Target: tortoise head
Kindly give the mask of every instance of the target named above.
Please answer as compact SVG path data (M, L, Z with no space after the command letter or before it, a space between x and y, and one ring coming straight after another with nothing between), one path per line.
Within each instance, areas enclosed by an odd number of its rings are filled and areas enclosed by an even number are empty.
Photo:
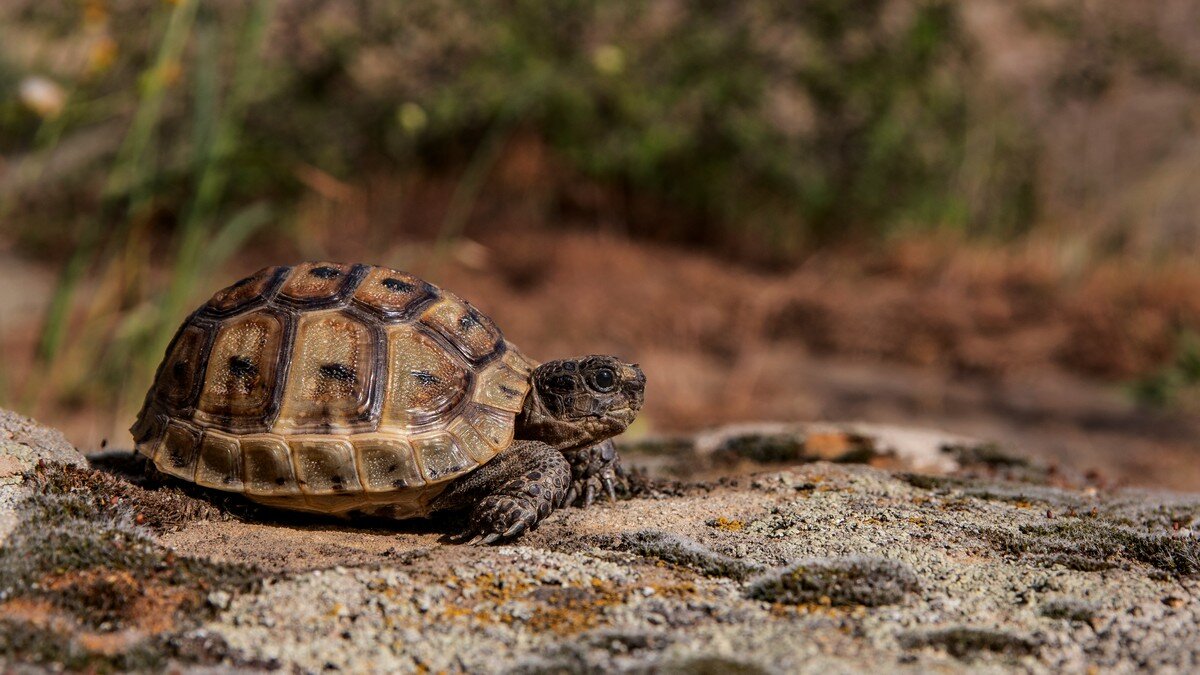
M612 356L591 355L582 357L552 361L539 365L531 374L532 386L518 422L517 437L541 441L562 450L589 445L620 434L632 423L641 407L644 399L645 376L637 364L627 364Z

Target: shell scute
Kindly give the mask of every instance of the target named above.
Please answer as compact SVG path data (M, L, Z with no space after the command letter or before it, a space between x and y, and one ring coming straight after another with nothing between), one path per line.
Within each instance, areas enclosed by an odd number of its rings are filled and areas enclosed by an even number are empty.
M155 386L156 398L173 413L185 410L194 405L201 383L209 348L211 332L207 326L190 321L177 334L160 369Z
M497 453L497 449L491 446L475 428L467 420L460 416L453 419L448 426L448 430L455 438L459 447L465 450L475 462L482 465L494 457Z
M383 267L374 267L366 275L353 296L354 303L388 322L405 321L437 297L437 291L433 286L412 275Z
M238 439L231 435L210 430L205 432L201 444L195 472L195 482L202 486L228 490L243 490L243 481L241 455L241 449Z
M429 307L422 315L421 322L443 336L453 345L473 364L478 364L487 360L496 353L502 342L502 336L493 322L487 317L464 301L450 293L444 293L442 298Z
M497 360L491 364L479 374L473 400L488 406L513 413L521 412L525 397L530 387L528 377L519 374L502 361Z
M191 425L172 419L167 426L163 442L155 455L155 464L165 473L190 481L194 481L196 461L201 441L201 432Z
M523 378L528 378L537 364L524 355L514 347L506 342L506 349L502 357L502 361Z
M356 437L354 443L361 480L366 490L370 492L391 492L399 489L422 486L426 484L414 455L413 448L407 441L392 437L366 435L361 437Z
M453 436L443 432L411 439L411 443L417 456L427 482L431 483L445 481L474 468L477 464L458 444Z
M277 297L280 302L300 308L315 308L331 306L337 304L355 290L362 277L366 272L366 266L326 262L309 262L293 267L281 287Z
M353 449L349 441L335 438L310 437L289 439L294 457L297 481L303 493L313 495L328 495L362 491L356 468Z
M260 436L253 436L241 439L243 470L244 490L247 494L272 496L289 495L299 495L300 491L295 475L288 446L279 438Z
M514 432L514 426L512 422L512 416L506 413L476 404L465 407L462 414L464 418L497 453L508 447L512 443Z
M291 352L290 367L278 418L271 430L276 433L346 433L371 429L372 425L372 394L377 378L377 329L349 314L336 310L303 313L297 322L295 342Z
M288 337L289 326L285 316L269 310L259 310L226 320L217 331L204 373L204 382L197 406L196 418L199 422L233 431L252 432L266 430L274 406L277 383L277 371Z
M275 266L261 269L252 275L243 279L216 293L203 308L204 313L215 316L226 316L246 310L267 300L277 288L288 270L287 267Z
M153 459L165 433L169 417L149 405L139 416L136 422L131 429L131 433L136 444L138 451L147 457Z
M401 428L416 428L435 423L465 396L470 386L470 376L466 368L433 338L412 324L387 327L388 377L382 415L382 425Z

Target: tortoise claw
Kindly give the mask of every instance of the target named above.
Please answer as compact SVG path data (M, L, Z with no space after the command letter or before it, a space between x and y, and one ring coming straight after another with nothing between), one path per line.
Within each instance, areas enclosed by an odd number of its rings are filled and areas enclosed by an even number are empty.
M478 542L482 545L490 545L498 541L503 535L494 532L482 538L482 541Z
M604 489L609 501L614 503L616 500L616 495L613 477L608 473L603 473L600 478Z
M625 483L630 474L621 464L619 456L612 442L610 440L565 454L572 467L572 481L564 504L585 508L593 504L601 489L610 501L617 501L617 482Z

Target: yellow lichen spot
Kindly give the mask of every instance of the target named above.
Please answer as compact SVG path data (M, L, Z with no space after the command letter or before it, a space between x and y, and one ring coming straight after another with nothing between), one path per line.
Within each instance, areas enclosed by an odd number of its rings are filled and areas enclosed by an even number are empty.
M780 603L772 603L769 612L773 617L784 619L789 619L794 618L804 612L802 607Z
M743 520L730 519L723 517L719 517L714 520L712 525L718 529L731 532L737 532L742 530L745 528L745 524Z
M687 581L681 583L665 585L656 585L650 586L656 594L664 597L677 598L681 599L691 597L697 594L698 590L696 586L693 582Z

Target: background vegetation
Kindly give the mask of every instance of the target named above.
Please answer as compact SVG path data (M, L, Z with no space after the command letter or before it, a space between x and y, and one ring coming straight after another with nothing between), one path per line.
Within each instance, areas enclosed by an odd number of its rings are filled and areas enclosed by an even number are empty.
M577 0L346 2L338 0L87 0L81 4L12 0L0 7L0 246L63 269L37 339L37 357L60 399L94 402L151 370L172 330L228 259L268 250L324 256L340 227L337 208L313 212L312 194L337 205L367 193L371 225L355 232L365 247L420 237L446 243L486 228L596 227L719 252L725 258L773 269L785 268L823 248L880 247L920 232L1006 245L1034 236L1053 237L1064 260L1079 265L1118 254L1152 260L1196 248L1200 221L1200 48L1191 28L1200 24L1200 3L1173 0L1132 8L1120 2L879 0L585 2Z

